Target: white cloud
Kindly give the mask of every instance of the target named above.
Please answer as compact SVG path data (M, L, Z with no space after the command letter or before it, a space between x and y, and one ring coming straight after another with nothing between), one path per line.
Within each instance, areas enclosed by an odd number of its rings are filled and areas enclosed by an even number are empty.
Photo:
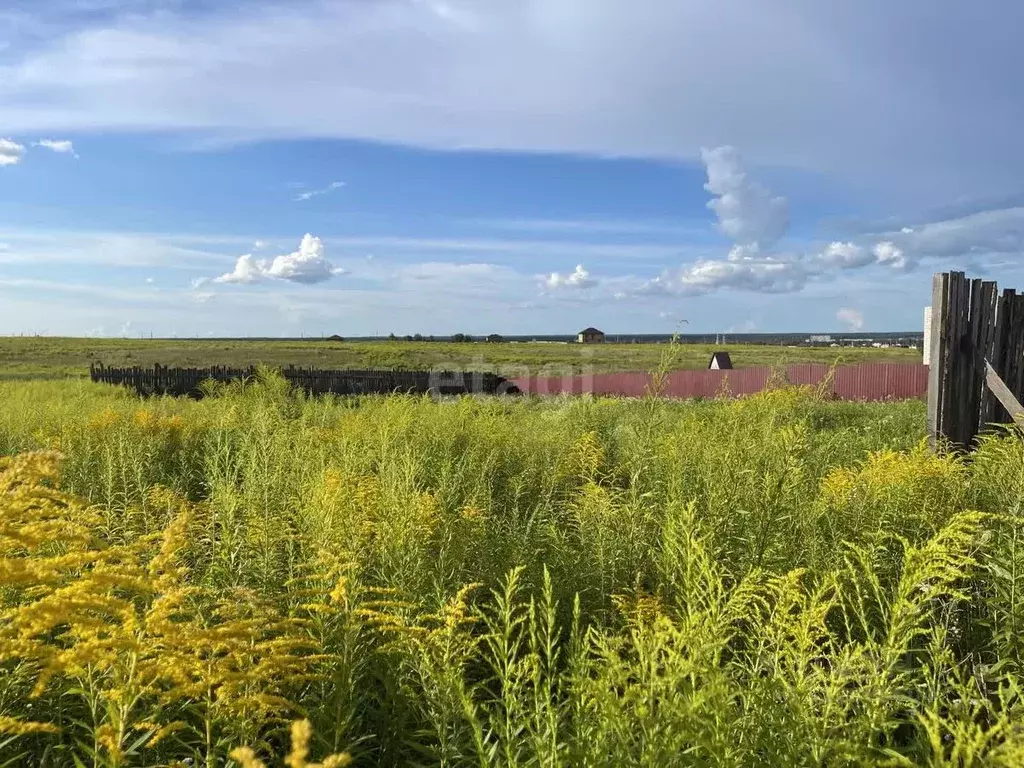
M621 0L420 1L404 0L305 2L271 0L193 14L188 3L133 4L132 11L70 15L46 34L15 41L0 67L0 99L10 131L193 129L232 139L275 137L341 137L456 149L476 148L693 159L697 147L724 139L745 149L756 163L795 167L870 180L881 194L912 189L934 198L1013 186L1024 168L1016 131L1024 108L999 86L1024 67L1024 55L1010 31L1021 28L1021 4L1004 0L947 7L921 35L921 21L932 7L923 0L899 3L808 3L801 0L737 0L727 5L706 1L648 0L641 13Z
M72 141L67 140L42 139L33 143L33 146L45 148L59 154L69 154L78 159Z
M748 176L737 151L730 145L710 150L702 149L702 157L707 169L708 181L704 188L715 197L707 205L717 214L719 231L735 241L725 259L700 259L675 271L665 271L657 278L642 283L633 289L633 293L656 294L702 295L724 289L771 293L793 292L804 288L810 273L799 257L773 254L771 248L785 232L788 225L788 205L785 198L775 196Z
M266 267L255 260L252 254L246 254L238 257L233 271L212 279L216 283L239 284L249 284L256 283L265 276Z
M305 284L313 284L323 282L336 275L344 274L346 270L333 266L324 255L324 247L320 238L307 234L303 238L297 251L276 257L271 261L255 259L252 254L246 254L238 258L233 270L214 279L215 283L252 284L266 278Z
M154 278L150 277L147 277L144 281L148 284L153 284L154 282Z
M263 250L270 246L267 241L260 239L256 239L253 244L253 250Z
M840 308L836 313L836 318L849 330L854 332L859 331L864 327L864 317L862 312L856 309L850 308Z
M290 254L277 256L266 271L268 277L300 283L317 283L330 279L332 275L344 274L344 270L335 267L324 257L324 247L320 238L307 234L303 238L297 251Z
M706 167L708 181L704 188L716 197L707 204L718 216L720 232L739 244L771 247L786 231L789 221L787 199L774 196L766 189L748 177L739 154L733 146L724 146L713 149L701 149L701 157Z
M899 232L881 233L879 237L903 253L904 258L909 266L926 259L961 259L968 257L1019 256L1024 253L1024 206L982 211L963 216L904 227Z
M770 293L782 293L798 291L807 283L807 273L798 261L773 258L756 260L751 259L722 261L718 260L699 261L691 266L683 268L675 276L661 279L669 292L693 295L707 293L726 288L736 290Z
M899 270L910 269L915 263L909 259L902 249L898 247L891 241L883 241L876 244L872 249L872 253L875 257L878 263Z
M846 269L862 267L873 262L875 258L870 250L862 246L849 242L833 241L816 258L825 265Z
M0 167L16 165L23 159L25 152L25 146L11 139L5 138L0 138Z
M345 186L345 182L335 181L330 184L326 187L321 189L308 190L298 194L295 199L297 201L308 201L314 197L324 195L342 187Z
M591 288L597 285L598 281L592 277L582 264L577 264L573 272L562 275L553 271L545 280L545 286L551 290L556 290L562 288L571 288L582 289Z

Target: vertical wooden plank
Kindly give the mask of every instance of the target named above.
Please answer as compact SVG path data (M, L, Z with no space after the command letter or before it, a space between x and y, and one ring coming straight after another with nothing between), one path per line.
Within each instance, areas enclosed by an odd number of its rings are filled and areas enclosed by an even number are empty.
M1008 342L1009 368L1011 380L1006 382L1015 396L1020 400L1024 390L1024 294L1018 294L1013 297L1012 321L1008 333Z
M1014 289L1006 289L1005 294L1005 305L1006 317L1003 330L1001 367L997 370L1004 382L1015 395L1019 396L1017 379L1018 363L1016 356L1016 342L1020 335L1021 312L1020 298Z
M1000 377L1005 377L1004 362L1006 358L1005 351L1005 342L1007 330L1008 308L1008 297L1009 291L1003 291L1002 294L997 295L993 339L989 360L993 367ZM1003 423L1005 419L1004 411L998 399L991 400L990 423Z
M950 391L955 384L953 376L956 347L955 343L959 295L959 284L954 273L950 272L948 276L948 288L947 303L945 309L945 319L942 327L944 354L942 372L943 379L941 389L942 401L939 408L940 420L939 431L942 438L950 441L955 437L952 433L954 416Z
M979 429L986 430L993 422L997 400L985 384L984 380L987 375L987 368L995 356L995 344L997 325L998 291L997 285L991 281L985 281L982 287L982 326L979 353L979 365L983 378L980 395Z
M968 450L973 445L978 429L981 387L980 368L977 364L981 325L981 303L982 281L978 279L969 280L969 296L965 332L962 338L963 366L964 366L962 395L964 407L959 443Z
M969 358L970 308L971 282L960 272L959 289L956 346L956 383L951 394L955 404L956 420L954 435L955 442L962 448L965 444L965 435L968 431L969 411L969 400L964 393L969 391L969 375L970 371Z
M945 381L946 361L945 327L948 322L949 273L935 273L932 279L932 304L930 342L931 348L929 354L927 425L930 446L934 450L938 445L942 426L941 411L943 400L943 386Z
M940 433L952 443L958 443L961 406L959 400L955 395L960 385L960 376L962 369L960 362L960 339L963 323L962 314L964 310L963 291L964 285L963 272L949 272L949 303L944 331L946 349L944 379L942 390L943 401L940 411Z
M955 441L962 450L966 446L970 419L970 400L969 396L971 371L970 358L970 331L971 319L970 312L971 282L960 272L959 291L959 310L957 331L956 384L952 393L956 414Z

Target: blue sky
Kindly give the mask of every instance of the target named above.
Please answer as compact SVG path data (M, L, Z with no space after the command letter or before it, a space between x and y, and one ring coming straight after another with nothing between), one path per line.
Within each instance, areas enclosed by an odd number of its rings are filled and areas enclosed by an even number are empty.
M790 0L648 0L642 7L619 0L267 0L242 4L204 0L15 0L0 7L0 333L204 336L330 334L560 333L595 324L610 332L699 332L919 329L933 271L955 268L1024 288L1024 155L1018 146L1024 108L1016 82L1024 54L1015 37L1024 22L1024 8L1015 2Z

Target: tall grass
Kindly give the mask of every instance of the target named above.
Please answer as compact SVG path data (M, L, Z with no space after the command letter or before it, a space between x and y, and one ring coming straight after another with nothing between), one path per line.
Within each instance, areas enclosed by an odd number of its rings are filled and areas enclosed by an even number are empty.
M270 378L256 385L226 387L203 401L141 400L87 383L0 383L0 469L0 765L223 765L288 754L291 766L328 753L322 764L407 765L1020 765L1024 760L1021 701L1024 568L1024 447L1015 432L987 438L970 461L924 450L922 405L824 402L810 390L782 387L742 400L689 403L589 399L433 401L425 398L304 399Z

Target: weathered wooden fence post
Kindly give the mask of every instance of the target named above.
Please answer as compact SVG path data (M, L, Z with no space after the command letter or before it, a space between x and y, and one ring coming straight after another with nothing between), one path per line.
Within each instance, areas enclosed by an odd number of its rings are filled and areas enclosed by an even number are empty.
M928 358L929 367L927 425L930 445L936 449L945 445L970 450L980 432L992 424L1014 422L1022 412L1018 400L1024 380L1024 304L1012 289L1006 290L1000 298L996 282L967 279L961 271L933 275Z

